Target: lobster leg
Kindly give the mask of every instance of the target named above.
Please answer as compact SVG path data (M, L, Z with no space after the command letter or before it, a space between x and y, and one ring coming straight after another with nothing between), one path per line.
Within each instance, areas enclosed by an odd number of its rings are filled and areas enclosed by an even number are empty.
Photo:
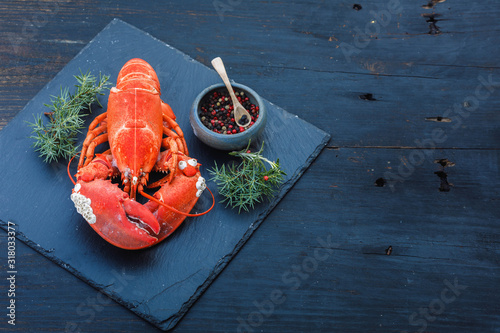
M105 133L100 135L91 141L88 147L86 155L86 160L84 166L86 166L90 163L91 163L94 156L95 150L96 147L100 144L104 143L108 141L108 135L109 134Z
M172 180L177 171L178 163L178 155L179 149L175 139L168 137L162 140L162 147L168 149L160 154L160 158L156 165L156 170L164 172L169 172L168 179L168 183Z
M184 138L184 136L183 131L182 131L177 123L169 117L164 114L163 115L163 121L167 123L169 127L164 126L163 129L163 133L168 136L175 138L178 142L178 146L179 146L181 152L182 152L187 156L189 155L186 142ZM171 129L175 130L175 132L171 130Z
M165 115L169 117L170 119L175 120L176 118L176 117L173 111L170 106L162 101L161 105L162 107L162 111L163 115Z
M146 186L148 188L154 188L159 187L166 183L170 182L173 178L177 171L179 154L177 145L175 139L168 137L162 140L162 148L168 149L160 153L160 157L155 165L154 170L160 172L167 173L167 175L161 179L157 181Z
M181 153L187 154L184 152L188 150L187 149L184 144L181 138L174 132L170 129L166 127L163 128L163 133L168 136L166 137L175 140L176 144L177 148L178 146L178 151L183 152Z
M105 112L95 118L89 126L89 130L88 130L86 138L82 146L82 149L79 161L78 168L79 170L84 164L84 159L87 154L87 150L90 143L95 137L107 130L107 127L105 121L107 117L107 113ZM96 128L100 123L101 125L96 131ZM93 152L91 157L93 157Z

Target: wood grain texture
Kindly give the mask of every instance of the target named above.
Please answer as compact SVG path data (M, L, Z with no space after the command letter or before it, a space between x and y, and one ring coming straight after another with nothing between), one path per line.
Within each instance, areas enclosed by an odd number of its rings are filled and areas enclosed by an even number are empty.
M380 0L358 3L363 8L356 11L350 1L165 1L94 1L58 1L57 9L39 9L49 1L3 1L0 5L0 126L4 126L49 81L114 17L123 19L207 65L216 56L222 57L233 80L255 88L265 98L331 134L330 149L325 150L174 330L178 332L418 332L500 332L500 311L496 287L500 284L499 187L499 59L499 1L412 1ZM18 331L156 332L150 325L18 242L19 280L18 326ZM447 159L456 165L447 167L433 161ZM24 24L36 20L37 25L23 33ZM432 117L451 118L450 122L425 120ZM2 265L7 256L0 249ZM2 320L0 329L10 330ZM2 290L1 303L8 301ZM274 300L272 311L267 301Z

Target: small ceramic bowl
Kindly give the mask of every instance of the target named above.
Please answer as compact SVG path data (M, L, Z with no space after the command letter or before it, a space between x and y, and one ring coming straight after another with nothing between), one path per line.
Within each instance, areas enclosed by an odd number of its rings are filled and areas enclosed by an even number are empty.
M255 91L244 85L236 83L231 83L234 88L243 90L251 103L259 107L259 116L253 125L249 127L243 132L235 134L224 134L216 133L208 129L202 122L199 116L200 108L206 98L216 91L223 91L227 92L226 86L223 83L210 86L203 90L196 98L193 103L190 114L190 122L195 135L203 142L209 146L221 150L237 150L245 148L248 144L249 140L252 140L260 135L264 129L267 118L267 113L263 101Z

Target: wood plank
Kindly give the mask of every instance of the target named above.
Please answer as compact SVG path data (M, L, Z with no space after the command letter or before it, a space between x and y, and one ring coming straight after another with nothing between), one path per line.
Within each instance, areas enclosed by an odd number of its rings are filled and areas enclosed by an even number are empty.
M437 146L445 148L494 148L498 132L494 125L500 120L497 112L499 96L499 68L492 65L499 48L498 43L487 43L489 31L484 32L484 38L473 38L475 31L459 34L468 27L454 20L443 20L443 24L457 24L450 28L452 32L433 36L410 31L411 39L404 33L397 35L395 31L417 26L417 22L407 22L401 27L402 19L417 20L426 28L427 24L420 15L429 11L416 4L401 4L403 13L381 27L380 37L374 38L354 56L360 59L347 62L341 50L342 43L352 44L358 29L363 29L370 20L370 11L385 11L386 0L357 11L344 4L330 2L312 7L309 11L305 10L307 3L297 3L290 8L278 10L279 4L267 3L263 6L245 4L254 15L245 18L256 21L245 34L255 38L244 38L239 29L221 30L227 24L236 24L239 16L230 14L222 21L212 3L200 4L193 10L193 4L185 3L172 9L160 8L152 14L154 20L173 22L180 33L172 34L159 25L145 25L139 17L142 11L130 3L120 9L129 14L123 17L157 37L170 43L206 64L215 56L222 55L236 80L254 87L268 99L333 134L336 146L382 146L419 147L418 143L429 139L434 129L441 128L447 132L447 140ZM2 48L18 59L4 71L8 79L4 80L2 124L6 123L67 61L107 23L115 9L96 6L86 10L101 23L92 26L73 17L81 8L62 5L53 15L49 13L47 24L36 30L35 43L26 38L21 38L18 53L13 52L8 38L4 39ZM435 6L434 11L443 8L455 15L485 16L486 23L490 14L484 12L483 8L498 9L498 4L490 1L482 6L458 6L449 11L446 2ZM27 12L11 18L18 21L17 31L11 26L10 34L23 37L23 18L36 16L37 5L34 1ZM193 27L204 23L215 35L193 34ZM452 123L434 123L425 120L434 117L450 118ZM61 31L58 20L73 24L74 28ZM441 55L441 59L433 61L431 54ZM327 41L327 35L334 35L337 40ZM375 101L360 99L370 94ZM476 56L475 49L482 49L481 57ZM434 48L437 40L442 49L428 50ZM32 58L27 54L38 54L38 60ZM79 39L70 38L78 31ZM14 91L23 92L16 97ZM442 52L446 48L454 52ZM283 13L275 18L277 11ZM480 99L476 95L478 86ZM323 40L316 35L324 35Z
M281 290L286 297L260 325L250 327L256 331L277 331L284 327L293 327L295 331L383 332L418 331L423 325L420 310L430 307L440 313L433 321L427 320L427 331L451 332L456 331L494 331L500 321L497 302L491 294L491 286L498 285L500 238L497 225L500 211L488 198L498 198L498 170L496 166L497 152L440 150L439 155L455 162L455 166L447 168L449 179L454 185L449 192L439 192L440 180L433 172L441 170L441 165L429 162L416 169L415 173L394 192L388 187L375 187L375 180L387 170L388 160L395 164L401 155L409 155L414 150L372 149L331 149L323 153L256 233L254 237L189 313L178 328L197 329L210 318L217 318L216 312L223 311L226 318L232 318L231 332L238 329L238 316L249 322L258 322L258 313L265 313L256 305L271 299L274 290ZM443 291L449 283L467 287L441 311L438 305ZM484 161L484 168L478 173L473 161L479 158ZM299 214L296 207L307 205L307 210ZM207 308L214 309L207 316L199 317ZM239 297L227 296L234 289ZM390 245L393 250L389 256L385 251ZM415 311L418 315L410 321L410 317ZM224 302L231 302L225 309ZM330 205L324 205L325 198Z

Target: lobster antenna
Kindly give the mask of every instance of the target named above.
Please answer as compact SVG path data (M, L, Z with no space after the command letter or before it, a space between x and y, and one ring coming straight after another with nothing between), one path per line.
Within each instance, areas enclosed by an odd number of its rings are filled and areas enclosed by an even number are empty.
M74 185L76 185L76 183L73 178L70 172L70 165L73 159L76 155L72 155L74 156L69 160L67 167L67 172L69 177L73 184Z
M185 213L178 210L162 202L150 195L139 189L139 193L145 197L161 205L174 212L185 216L192 217L196 217L204 215L211 211L215 204L215 199L213 194L209 188L207 186L207 188L210 193L212 197L213 202L211 207L207 210L205 212L194 214Z

